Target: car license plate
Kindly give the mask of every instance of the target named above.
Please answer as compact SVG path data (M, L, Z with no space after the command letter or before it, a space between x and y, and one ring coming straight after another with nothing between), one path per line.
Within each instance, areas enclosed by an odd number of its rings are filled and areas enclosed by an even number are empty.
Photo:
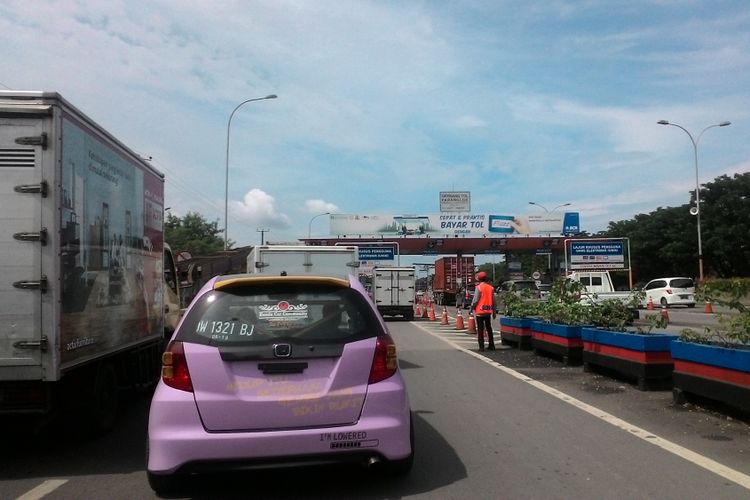
M686 300L690 298L690 296L688 295L680 295L679 297L682 299Z

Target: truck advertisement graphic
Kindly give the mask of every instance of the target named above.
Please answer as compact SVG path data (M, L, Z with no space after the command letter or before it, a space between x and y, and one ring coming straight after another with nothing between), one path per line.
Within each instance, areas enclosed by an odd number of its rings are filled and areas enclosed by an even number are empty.
M161 254L163 250L162 224L163 182L155 173L146 171L105 143L85 126L69 115L63 115L62 124L61 172L62 192L60 259L62 274L61 361L64 366L80 358L163 332L163 318Z

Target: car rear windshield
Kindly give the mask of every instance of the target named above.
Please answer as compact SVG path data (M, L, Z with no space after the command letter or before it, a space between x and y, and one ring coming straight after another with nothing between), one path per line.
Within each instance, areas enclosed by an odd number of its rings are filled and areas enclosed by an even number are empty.
M689 278L677 278L679 279L674 279L670 281L670 286L674 288L692 288L694 285L693 280Z
M281 340L311 343L344 343L371 337L383 333L377 317L362 295L351 289L321 284L310 285L297 283L256 286L245 286L212 291L200 297L191 308L177 334L176 340L212 345L241 345L264 344Z

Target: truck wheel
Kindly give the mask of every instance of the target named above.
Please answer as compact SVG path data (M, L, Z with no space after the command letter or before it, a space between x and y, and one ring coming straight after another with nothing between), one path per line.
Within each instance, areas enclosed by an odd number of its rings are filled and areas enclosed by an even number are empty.
M114 366L110 363L101 363L96 372L89 396L83 406L83 413L85 420L89 422L89 428L92 434L102 434L112 429L116 423L118 407L118 401L117 378Z

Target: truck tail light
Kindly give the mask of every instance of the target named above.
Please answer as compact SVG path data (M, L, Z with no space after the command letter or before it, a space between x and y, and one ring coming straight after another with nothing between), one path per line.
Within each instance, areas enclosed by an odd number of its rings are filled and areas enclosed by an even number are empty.
M374 356L368 383L373 384L379 382L388 378L395 374L398 367L398 361L396 351L396 346L392 338L388 335L381 335L377 337Z
M193 388L184 351L183 343L179 341L172 341L162 355L162 367L161 374L163 382L170 387L187 392L193 392Z

